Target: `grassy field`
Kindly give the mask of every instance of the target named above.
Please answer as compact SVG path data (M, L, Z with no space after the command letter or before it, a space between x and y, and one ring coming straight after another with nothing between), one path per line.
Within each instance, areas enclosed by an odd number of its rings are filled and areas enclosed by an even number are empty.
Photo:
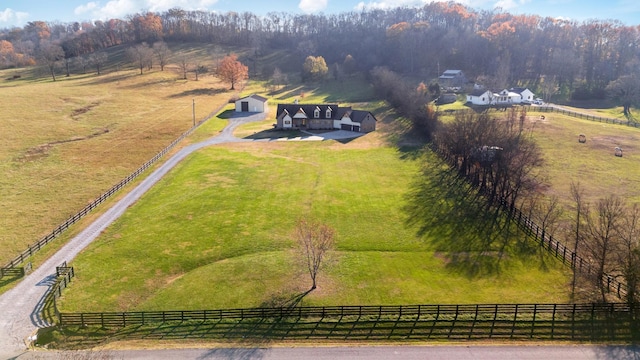
M0 144L0 229L0 264L4 264L130 173L192 126L192 101L196 102L195 111L197 120L201 120L229 99L234 94L227 90L228 86L210 75L202 75L199 81L185 80L170 67L163 72L155 70L142 75L114 62L101 77L94 74L59 76L56 82L34 70L7 70L0 72L1 107L0 124L3 140ZM17 71L24 76L19 80L6 80ZM118 50L114 48L113 58L118 59Z
M637 144L640 139L640 129L632 127L602 123L578 119L558 114L546 114L543 121L536 113L530 113L528 118L533 129L533 136L542 149L545 160L544 168L547 176L544 191L548 194L557 196L566 203L570 203L570 186L572 181L580 183L585 192L587 200L592 203L609 194L615 194L632 203L640 203L640 167L637 163L640 159L640 149ZM614 147L622 147L623 157L614 156ZM577 137L583 133L587 139L587 143L580 143Z
M310 284L299 263L291 235L296 218L312 215L337 229L338 241L327 268L319 280L319 288L301 299L304 305L511 302L567 302L567 270L526 242L516 230L500 236L473 197L444 170L432 155L397 149L419 144L405 137L408 122L396 118L388 106L376 99L362 77L302 86L296 83L269 92L262 82L251 82L239 95L258 93L269 96L270 111L265 121L242 126L235 134L240 137L261 138L283 135L271 132L277 102L330 102L373 111L380 121L378 131L353 141L312 143L266 142L211 147L187 159L73 263L79 276L63 299L62 310L71 311L238 307L285 304L297 301ZM15 80L6 80L15 70L1 72L0 87L11 92L0 100L6 110L0 117L5 142L0 144L1 206L0 262L8 260L146 161L192 125L191 103L195 98L198 121L226 103L233 93L209 74L187 82L171 69L140 74L114 64L105 75L77 75L55 82L31 75ZM533 112L528 118L546 157L547 191L567 200L569 182L577 179L588 189L590 200L612 192L637 202L640 171L634 163L638 133L636 129L584 121L553 114L542 120ZM184 144L203 140L217 133L226 124L227 111L201 126ZM205 59L214 49L177 48ZM87 223L90 217L62 237L63 242ZM613 146L623 146L625 157L613 157ZM587 134L587 144L578 144L577 134ZM260 66L274 66L265 60Z
M567 274L563 267L512 236L501 258L497 251L504 243L496 242L480 248L477 242L494 235L473 227L451 234L450 222L432 222L430 234L422 233L407 221L418 211L410 205L416 182L422 183L421 163L426 160L435 173L442 170L433 156L418 157L386 147L372 147L366 137L344 144L333 142L303 143L252 143L212 147L193 155L147 194L80 256L73 263L78 275L59 304L62 311L102 311L168 309L200 309L278 305L290 303L307 290L310 283L300 264L291 235L296 218L309 215L329 224L337 230L337 247L319 281L319 288L302 298L301 303L311 305L504 302L564 302L569 298L566 290ZM434 180L430 192L451 194L447 184ZM475 205L458 193L457 198L467 210Z

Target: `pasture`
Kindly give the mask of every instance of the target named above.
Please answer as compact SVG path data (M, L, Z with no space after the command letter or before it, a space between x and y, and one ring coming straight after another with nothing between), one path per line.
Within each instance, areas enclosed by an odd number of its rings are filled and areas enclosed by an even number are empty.
M73 262L77 275L60 302L60 311L109 311L165 309L205 309L284 305L298 302L307 305L510 302L564 302L568 300L566 269L528 242L516 231L504 239L484 230L480 220L470 214L478 204L456 185L441 182L437 174L445 170L432 154L403 153L390 147L371 147L366 137L344 144L334 141L310 143L286 142L258 142L209 147L188 158L147 194ZM300 264L291 234L296 220L301 216L319 219L337 230L337 245L319 279L318 288L303 297L310 283ZM430 220L430 232L421 235L409 219L431 210L452 215L447 221ZM424 195L424 181L428 182L433 203L415 202ZM422 164L433 171L434 179L423 179ZM464 221L453 214L464 209L469 212L469 220ZM455 231L451 228L462 225L465 231ZM438 194L448 194L438 200Z
M204 119L234 94L227 91L228 85L221 83L212 75L201 75L199 81L183 80L170 66L163 71L154 70L143 75L113 63L100 77L92 72L69 77L59 76L56 82L45 76L38 76L37 69L0 71L0 105L4 109L0 114L0 125L3 140L0 144L0 227L0 264L4 264L137 168L193 125L192 102L196 102L195 113L197 121ZM15 73L20 73L22 78L9 80ZM114 50L113 58L118 59L118 52Z
M586 199L592 203L610 194L615 194L631 203L640 203L640 167L637 163L640 159L640 149L637 144L640 139L640 129L634 127L589 121L554 113L545 113L543 121L537 113L529 113L530 126L533 130L531 134L542 150L545 161L544 166L546 176L544 190L545 194L558 196L568 209L571 202L570 193L571 182L578 182L585 191ZM617 147L623 148L623 157L616 157L613 150ZM585 134L586 142L581 144L578 140L579 134Z

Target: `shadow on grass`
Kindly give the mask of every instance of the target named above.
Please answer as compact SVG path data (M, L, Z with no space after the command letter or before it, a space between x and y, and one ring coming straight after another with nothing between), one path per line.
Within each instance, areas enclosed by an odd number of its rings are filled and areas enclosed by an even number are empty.
M532 319L532 314L518 319L512 314L506 315L462 313L410 315L361 315L309 318L296 316L294 312L288 316L268 318L234 319L164 323L159 323L110 329L95 327L55 329L49 328L40 332L38 338L40 347L46 343L49 348L66 349L87 349L119 341L155 341L159 340L188 341L191 345L195 341L214 341L244 348L233 353L237 356L253 354L259 356L264 353L259 350L280 341L309 343L345 341L400 341L404 342L434 340L462 341L491 339L516 340L559 340L607 342L631 342L637 335L634 331L630 331L631 321L628 316L616 317L593 317L588 314L558 316L541 316Z
M307 136L307 135L297 130L284 130L268 129L270 130L265 130L257 132L251 135L244 137L246 139L258 140L263 139L275 140L282 139L292 139Z
M271 308L280 307L284 308L291 309L299 305L303 298L310 293L314 289L310 289L304 292L289 294L275 294L271 296L268 300L261 303L258 307L263 308Z
M429 151L424 154L425 162L422 175L414 181L412 188L407 195L407 204L404 209L407 216L407 224L417 228L418 235L430 243L437 255L444 258L447 268L470 277L489 276L499 273L504 269L505 259L533 254L536 248L533 243L527 242L515 223L498 208L489 206L484 198L477 193L456 171L445 164ZM409 151L401 156L416 156L415 152Z
M167 97L170 98L178 98L190 96L194 96L207 95L213 96L214 95L223 93L228 92L228 90L220 88L201 88L199 89L195 89L184 91L180 93L174 94Z

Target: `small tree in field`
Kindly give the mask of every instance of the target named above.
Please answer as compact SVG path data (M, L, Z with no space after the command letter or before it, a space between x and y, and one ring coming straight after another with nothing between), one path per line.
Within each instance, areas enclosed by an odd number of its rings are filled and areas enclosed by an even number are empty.
M317 284L316 279L324 259L327 252L333 248L334 244L334 238L335 232L333 228L325 224L304 219L299 219L296 225L295 236L299 246L300 251L303 256L308 271L312 281L312 285L310 290L316 289Z
M231 86L230 90L235 90L235 84L240 81L244 80L248 78L248 67L242 64L241 62L237 60L237 54L230 54L221 60L218 67L218 76L223 80L229 82Z

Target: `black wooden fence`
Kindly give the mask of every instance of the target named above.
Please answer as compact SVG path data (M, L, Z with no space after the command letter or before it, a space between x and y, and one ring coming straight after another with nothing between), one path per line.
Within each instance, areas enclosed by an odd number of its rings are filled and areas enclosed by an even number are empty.
M74 268L67 266L67 262L65 262L56 268L56 276L54 282L46 294L43 303L40 316L49 324L59 323L60 315L57 306L57 299L62 296L62 291L67 288L72 279L75 275Z
M591 274L596 272L590 262L579 256L565 245L548 234L545 229L539 226L524 214L521 210L516 208L507 202L503 200L500 203L504 210L508 212L512 219L515 219L520 227L545 249L565 264L581 273ZM627 286L614 277L608 274L604 274L601 280L607 289L615 293L619 298L623 298L627 293Z
M0 269L0 279L7 275L15 275L17 270L11 270L17 267L56 238L72 225L76 223L99 205L108 199L114 194L131 182L171 150L181 141L190 134L205 121L220 111L226 104L208 115L188 130L135 171L115 185L77 213L68 218L68 219L34 244L28 246L28 248ZM23 276L25 271L19 270Z
M328 339L357 340L396 339L532 339L606 341L632 341L638 338L636 310L627 303L541 304L445 304L423 305L282 307L199 310L59 313L56 302L75 275L74 268L64 263L56 268L56 279L46 295L41 315L47 322L65 328L98 326L104 329L115 329L134 326L133 332L146 330L135 330L141 326L150 326L150 333L143 335L148 338L195 337L229 338Z
M589 261L583 258L546 232L544 228L538 225L513 204L504 199L498 199L494 205L499 206L508 215L510 219L515 220L520 228L542 247L564 263L580 273L591 274L596 271ZM605 287L616 294L619 298L623 298L627 293L627 286L615 277L609 274L603 274L601 281ZM449 156L441 149L435 146L431 148L446 162L455 169L457 161L454 157ZM479 191L482 189L475 188Z
M129 326L157 326L153 333L162 332L162 339L180 332L182 337L204 337L201 330L204 322L212 325L205 327L215 337L234 338L329 339L439 339L528 339L577 340L610 340L629 341L636 337L634 309L623 303L603 304L488 304L464 305L347 306L276 308L261 308L185 311L111 312L103 313L59 313L59 325L63 327L77 327L98 326L105 329L123 328ZM175 330L181 326L194 328L184 331ZM158 324L174 324L165 326L158 327Z
M569 116L592 121L636 127L640 127L640 123L638 122L613 118L610 118L581 113L550 106L535 106L524 105L523 107L529 112L557 113ZM443 111L442 113L450 114L470 112L475 112L471 109L460 109L454 110L452 109Z

